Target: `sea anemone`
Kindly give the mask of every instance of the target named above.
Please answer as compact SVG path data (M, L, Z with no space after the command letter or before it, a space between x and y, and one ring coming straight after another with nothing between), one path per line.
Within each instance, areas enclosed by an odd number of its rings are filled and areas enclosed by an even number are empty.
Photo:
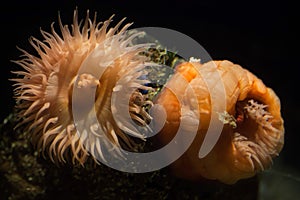
M27 125L25 131L31 132L33 144L42 152L47 152L53 162L58 163L70 161L83 164L91 153L93 158L100 158L104 160L106 156L102 154L102 148L113 148L112 143L117 146L122 146L132 151L136 150L136 143L123 130L131 130L124 123L116 121L113 116L112 93L123 92L122 87L149 89L145 86L146 81L139 78L145 73L142 69L147 58L141 54L149 46L145 44L133 44L133 40L143 34L142 32L129 33L127 29L132 24L126 24L119 30L124 19L112 28L108 28L112 20L112 17L102 23L96 23L96 13L92 21L89 17L89 11L83 22L78 23L78 13L75 9L71 30L67 25L63 25L60 18L58 20L61 33L61 37L55 30L53 23L51 27L51 33L40 30L44 40L42 41L32 37L29 42L39 55L33 55L21 49L23 58L14 62L23 68L23 70L13 72L19 77L13 79L15 88L15 97L17 101L18 115L20 119L19 126ZM144 118L150 117L143 110L143 104L149 102L143 101L139 92L135 91L131 98L129 108L131 117L142 125ZM81 116L80 122L74 122L74 106L78 107ZM93 106L87 105L85 101L89 96L93 98ZM143 141L144 135L137 132L130 132ZM96 120L91 118L90 112L96 110ZM83 128L79 134L77 129L78 124L83 123ZM89 67L83 70L79 68L83 65ZM80 93L74 97L74 92ZM124 79L123 76L131 78Z
M24 69L14 72L18 77L14 78L15 94L20 121L18 126L26 126L25 131L31 132L32 142L41 153L47 152L51 160L55 163L69 162L84 164L90 155L98 163L107 159L122 158L124 149L137 152L139 147L136 141L142 141L149 136L153 136L152 128L159 124L163 127L155 137L159 142L158 146L167 145L175 136L179 128L184 132L182 141L176 141L175 147L165 155L174 157L174 151L181 152L184 145L180 146L181 142L195 133L196 136L187 151L171 165L173 173L180 177L195 180L203 178L216 179L222 182L232 184L240 179L252 177L257 173L270 167L273 159L281 151L284 141L284 129L280 111L280 102L273 90L265 86L261 80L247 70L228 61L213 61L202 64L195 59L179 64L173 73L164 73L159 55L156 67L151 73L147 67L155 66L150 50L151 43L136 44L134 41L144 34L139 31L127 31L131 24L126 24L119 30L124 19L114 27L108 29L113 17L103 22L96 23L96 13L92 21L88 13L84 21L79 23L77 10L75 10L71 30L58 19L61 35L56 32L53 23L50 32L41 31L44 41L32 37L29 42L39 55L33 55L22 49L23 58L14 62ZM216 131L217 141L207 155L200 157L201 147L206 141L208 130L217 124L221 124L220 136ZM165 115L155 111L151 112L151 108L165 108ZM216 83L222 83L225 92L221 92ZM216 113L214 107L224 109ZM161 84L155 80L160 78ZM216 73L221 76L211 76Z
M186 97L187 93L187 85L183 84L178 77L184 77L190 87L196 96L198 104L197 108L200 114L199 121L199 126L196 137L189 149L175 162L171 166L172 171L179 177L194 180L198 180L203 178L214 179L230 184L234 183L240 179L252 177L257 173L270 167L272 163L272 158L278 155L283 146L284 140L284 129L280 111L280 102L273 90L265 86L262 81L250 72L240 66L229 61L212 61L202 64L198 62L186 62L177 66L175 73L168 83L177 89L176 94L167 87L162 90L155 102L165 108L167 115L166 123L161 131L158 135L159 141L164 145L170 142L176 133L179 126L182 113L181 106L179 100ZM212 72L218 72L220 77L209 84L214 84L219 81L223 82L226 98L218 98L225 93L218 93L214 98L214 103L216 107L222 104L222 99L225 99L225 110L218 113L219 118L212 118L212 97L210 93L209 87L216 87L213 85L208 85L205 78L209 77ZM221 121L224 125L221 134L217 142L210 152L204 157L199 158L199 152L210 124L213 126ZM159 116L154 116L154 120L160 121ZM169 156L172 156L172 152L169 152Z

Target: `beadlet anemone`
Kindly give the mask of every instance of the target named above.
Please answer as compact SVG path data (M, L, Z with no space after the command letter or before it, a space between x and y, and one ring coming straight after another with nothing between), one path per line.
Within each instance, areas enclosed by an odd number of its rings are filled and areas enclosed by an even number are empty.
M280 102L273 90L265 86L262 81L250 72L240 66L227 61L212 61L207 63L191 62L185 62L176 67L175 73L167 82L178 89L176 94L167 88L163 88L154 98L149 98L142 91L150 91L154 89L146 85L149 81L140 77L148 77L144 67L149 60L144 53L149 48L149 44L134 44L133 40L141 35L141 32L128 33L129 23L120 29L123 19L114 28L109 28L112 18L100 23L96 23L96 14L93 21L87 16L83 22L79 23L77 17L77 9L74 13L74 19L71 29L59 20L61 36L55 30L54 25L51 26L51 33L41 30L44 42L34 38L30 38L30 43L39 55L35 56L23 50L23 58L15 62L24 69L14 72L18 77L13 79L15 83L15 96L20 119L19 126L26 126L25 131L30 131L33 143L42 153L47 152L51 160L56 163L69 162L84 164L89 156L95 159L100 157L105 160L102 149L112 148L110 142L118 146L133 151L137 150L137 144L127 132L141 140L145 140L145 135L132 129L131 124L124 121L117 121L112 114L116 108L112 104L113 93L123 93L128 96L129 101L125 102L131 117L139 126L144 127L153 119L154 123L161 121L161 116L154 113L150 114L148 108L155 104L161 105L165 110L167 115L165 124L157 136L160 144L166 145L174 136L179 126L181 114L179 99L186 93L187 87L178 80L178 74L186 79L196 96L200 116L196 120L200 122L194 142L183 155L171 165L173 173L180 177L194 180L203 178L216 179L225 183L233 183L240 179L250 177L261 171L270 167L273 157L277 156L283 147L284 132L283 123L280 112ZM208 74L215 69L220 75L220 79L213 81L221 81L224 85L226 97L226 109L219 114L219 119L224 125L219 139L208 155L203 158L198 158L198 153L205 137L208 126L211 122L212 108L209 91L202 75ZM85 129L78 135L73 116L72 102L74 89L78 92L77 104L85 112L82 118ZM86 95L95 97L94 105L90 107L84 103ZM92 66L90 71L79 72L82 65ZM140 88L128 95L122 88ZM99 125L89 116L92 110L96 110L96 117ZM101 69L102 73L99 77L93 72ZM172 152L168 152L168 156L172 156ZM98 59L86 59L93 57Z

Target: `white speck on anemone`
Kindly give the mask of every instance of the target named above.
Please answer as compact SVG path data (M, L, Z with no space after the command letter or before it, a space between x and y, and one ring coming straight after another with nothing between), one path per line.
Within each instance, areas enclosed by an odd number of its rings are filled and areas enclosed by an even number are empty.
M15 62L24 69L13 73L21 77L11 79L15 82L15 96L20 119L19 125L27 124L27 130L32 133L32 141L42 153L47 152L51 160L56 163L66 162L70 159L74 163L84 164L89 154L94 158L100 156L104 161L106 156L102 154L103 145L109 146L111 141L118 147L121 143L129 149L135 150L135 143L117 124L112 115L111 106L111 100L112 92L121 86L116 84L123 75L129 75L133 78L126 80L130 86L148 88L143 85L144 81L137 78L145 72L140 70L147 58L139 54L145 50L148 44L133 45L131 41L142 33L127 34L127 30L131 24L126 24L119 30L124 19L112 28L108 28L112 20L112 17L102 23L96 23L96 13L93 20L90 19L88 13L83 23L78 23L78 13L75 9L71 30L67 25L63 25L60 18L58 19L62 37L55 31L54 24L51 25L51 33L41 30L44 42L32 37L30 43L39 55L35 56L21 49L24 58ZM96 115L100 126L94 121L84 120L86 129L81 133L77 135L72 113L72 93L74 87L81 89L84 95L89 95L90 89L96 87L95 102ZM98 60L97 67L107 67L100 79L88 73L77 75L79 68L91 52L103 59ZM135 131L135 136L143 139L143 135ZM130 114L134 117L134 112L142 112L133 109ZM97 47L97 52L92 51Z

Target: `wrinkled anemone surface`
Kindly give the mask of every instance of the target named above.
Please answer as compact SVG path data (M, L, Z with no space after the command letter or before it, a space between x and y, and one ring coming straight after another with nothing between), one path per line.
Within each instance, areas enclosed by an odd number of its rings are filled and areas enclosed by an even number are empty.
M280 111L280 102L273 90L265 86L262 81L247 70L231 62L225 60L223 61L213 61L202 64L194 62L183 63L177 67L175 75L169 80L168 84L175 85L178 90L175 95L172 91L166 88L160 93L155 103L162 105L168 113L167 120L164 127L158 136L162 144L167 144L174 136L179 126L180 117L184 115L180 110L180 104L178 100L188 95L187 91L187 87L183 85L176 74L179 74L184 77L197 96L198 108L200 115L200 123L196 137L189 149L176 162L171 165L173 172L180 177L195 180L203 178L216 179L229 184L234 183L238 180L244 178L248 178L265 169L269 168L272 163L272 158L278 155L283 146L284 129ZM211 112L212 106L210 93L207 84L204 80L211 80L210 75L216 70L220 75L220 79L214 80L210 83L214 86L214 82L222 81L225 91L226 96L225 101L226 109L222 112L218 113L218 118L213 118ZM220 121L224 124L222 132L217 142L211 151L203 158L199 158L199 151L207 132L210 122L213 127L216 121ZM217 94L214 100L215 106L222 105L221 99Z

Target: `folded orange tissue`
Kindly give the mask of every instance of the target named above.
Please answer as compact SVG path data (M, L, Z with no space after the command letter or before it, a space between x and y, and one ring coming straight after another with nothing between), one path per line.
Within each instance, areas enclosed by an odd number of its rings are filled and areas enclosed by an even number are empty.
M179 126L180 120L182 113L181 106L178 99L182 98L186 95L187 85L192 88L198 103L199 121L199 127L195 138L192 144L186 152L175 162L171 166L172 171L179 177L194 180L203 178L218 180L224 183L232 184L241 179L248 178L270 167L272 163L272 159L280 153L284 143L284 130L283 121L280 111L280 101L272 89L265 86L263 82L250 72L238 65L226 60L221 61L212 61L202 64L198 62L185 62L176 67L176 71L173 77L169 80L168 84L176 86L176 94L166 87L159 95L155 102L165 108L167 115L166 123L158 135L160 143L165 145L173 138ZM225 96L226 111L219 113L219 119L211 118L212 113L211 96L204 77L215 70L220 74L220 80L214 81L222 81L225 91ZM210 123L215 124L213 120L218 120L222 121L224 125L220 136L216 144L210 152L204 158L198 158L199 151L207 132ZM181 84L178 80L184 77L189 84ZM222 104L215 98L214 104Z

